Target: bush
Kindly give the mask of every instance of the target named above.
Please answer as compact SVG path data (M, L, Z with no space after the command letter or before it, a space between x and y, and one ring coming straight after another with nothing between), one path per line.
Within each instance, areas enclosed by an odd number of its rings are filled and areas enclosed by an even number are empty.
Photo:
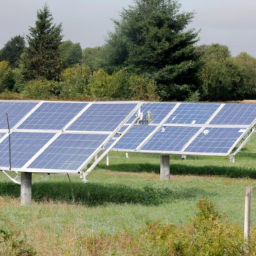
M144 76L131 75L130 78L129 83L130 81L130 88L132 96L132 99L143 100L154 100L159 98L156 94L157 87L155 82L154 80Z
M49 81L45 79L36 79L28 82L25 86L23 92L24 97L34 99L54 99L59 93L59 86L58 82L53 81Z
M82 98L82 97L90 95L90 93L88 87L88 81L90 77L91 73L90 68L86 66L77 64L73 66L75 67L65 69L61 74L60 92L60 93L59 97L63 99L75 99Z
M5 90L12 90L14 86L15 82L14 78L14 74L13 74L12 70L7 61L3 61L1 62L0 63L0 92L3 92Z
M145 229L134 235L128 233L115 235L107 235L102 234L96 237L92 237L86 238L82 235L77 241L77 245L81 252L85 252L89 255L152 255L201 256L208 255L213 256L232 255L248 255L249 250L251 255L256 255L255 246L256 245L254 236L251 240L250 249L246 244L243 237L243 228L233 223L227 223L225 217L223 217L217 212L213 203L207 199L201 199L198 205L199 212L191 219L190 223L179 226L171 225L163 225L158 222L148 224Z
M19 232L16 229L15 231L10 229L10 228L3 224L0 224L0 254L2 255L15 256L34 256L38 254L36 252L27 242L25 233ZM1 220L3 219L2 217Z

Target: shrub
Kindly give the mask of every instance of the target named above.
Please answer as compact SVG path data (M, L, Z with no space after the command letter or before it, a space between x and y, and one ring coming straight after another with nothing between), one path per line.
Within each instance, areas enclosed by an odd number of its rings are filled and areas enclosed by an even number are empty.
M10 228L2 224L1 226L0 224L0 254L2 255L15 256L33 256L38 254L36 252L27 242L25 233L10 230Z
M12 70L7 61L1 61L0 64L0 92L3 92L5 90L12 90L14 86L15 82L14 80L14 76Z
M65 69L61 74L60 92L60 93L59 97L63 99L76 99L81 98L88 95L89 94L88 83L89 77L90 79L91 72L89 67L82 65L77 64L73 66L75 67Z
M28 82L25 86L23 92L24 97L34 99L51 99L55 98L55 96L59 94L59 86L58 82L53 81L49 81L45 79L36 79Z
M214 256L229 255L248 255L248 249L251 255L256 255L255 248L255 237L251 238L250 248L247 247L243 237L243 228L233 223L227 223L226 218L221 216L216 210L214 205L209 199L201 199L198 205L199 212L190 220L190 223L179 226L171 225L164 225L157 222L148 224L145 229L134 235L128 233L124 234L110 235L106 235L102 234L96 237L92 237L86 238L82 235L77 241L77 245L81 252L91 255L170 255L181 256L185 255L190 256L210 255Z
M130 81L130 88L132 96L132 99L143 100L154 100L159 98L156 94L157 87L155 82L154 80L144 76L131 75L130 78L129 83Z

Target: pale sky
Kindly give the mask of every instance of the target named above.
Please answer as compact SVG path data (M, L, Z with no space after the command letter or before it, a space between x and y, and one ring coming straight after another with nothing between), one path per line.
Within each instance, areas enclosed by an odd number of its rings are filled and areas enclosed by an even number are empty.
M27 35L29 26L35 27L35 23L37 10L47 3L54 18L54 23L58 24L62 22L64 40L70 40L75 43L80 43L82 48L100 46L104 44L108 31L113 31L113 23L110 19L118 19L121 10L133 4L133 0L49 0L0 0L0 50L8 40L17 35ZM235 56L244 51L256 58L256 30L255 26L256 22L256 0L178 0L182 6L181 10L186 12L195 11L196 13L195 18L188 28L194 28L201 31L199 35L200 38L199 45L217 43L228 46L233 56Z

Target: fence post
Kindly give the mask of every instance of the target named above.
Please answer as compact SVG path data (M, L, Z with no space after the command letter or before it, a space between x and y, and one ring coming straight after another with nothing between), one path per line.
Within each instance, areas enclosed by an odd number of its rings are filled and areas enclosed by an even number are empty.
M252 187L250 186L246 186L245 191L245 207L244 224L244 236L245 240L249 243L250 235L250 219L251 201L251 197Z

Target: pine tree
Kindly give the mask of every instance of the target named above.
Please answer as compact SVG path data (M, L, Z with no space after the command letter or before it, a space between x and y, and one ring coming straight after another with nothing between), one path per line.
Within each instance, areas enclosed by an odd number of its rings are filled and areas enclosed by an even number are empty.
M183 100L193 91L196 91L200 87L200 82L197 73L200 67L200 54L196 49L195 44L198 40L198 33L194 29L186 30L187 25L191 22L194 16L194 12L180 12L180 5L174 0L135 0L135 5L131 6L127 9L123 9L120 20L114 20L115 25L115 29L114 33L110 33L105 46L105 53L106 65L111 67L115 66L126 67L132 72L145 75L154 78L157 83L159 96L164 100L168 100L172 99Z
M59 76L62 70L62 64L60 56L59 49L63 35L61 34L62 30L62 24L57 25L52 23L53 19L52 14L51 14L47 5L45 5L42 10L37 11L37 16L36 27L29 27L30 34L26 36L28 47L25 47L24 52L21 57L21 61L23 68L22 72L25 78L28 80L34 79L39 77L44 78L48 80L59 80Z

